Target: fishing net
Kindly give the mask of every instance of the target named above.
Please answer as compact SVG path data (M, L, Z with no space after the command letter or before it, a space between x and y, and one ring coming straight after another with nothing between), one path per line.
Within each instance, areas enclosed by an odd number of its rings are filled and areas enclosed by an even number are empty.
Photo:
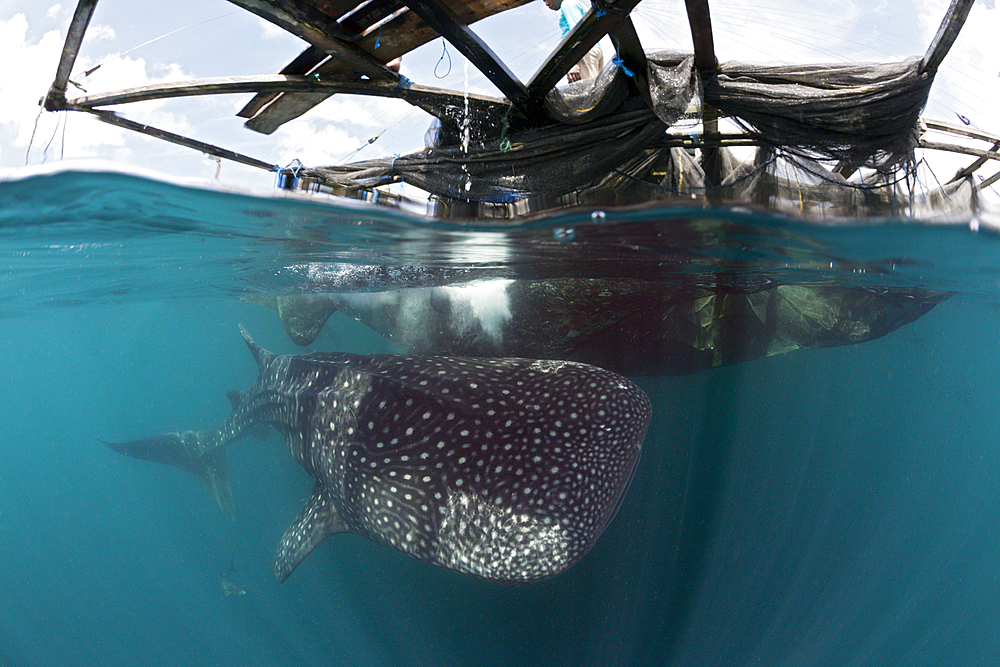
M658 200L704 198L713 203L738 203L807 215L834 216L975 213L978 205L975 188L950 183L916 202L913 192L919 114L927 99L933 74L920 71L920 60L883 64L766 67L730 62L703 82L690 55L665 52L648 54L644 80L619 64L610 64L597 78L557 88L544 99L549 125L511 129L510 108L478 109L472 139L463 143L451 117L442 120L427 149L409 155L306 170L303 176L321 183L362 191L401 181L424 189L439 205L436 214L478 217L511 217L566 204L618 205ZM717 118L731 118L742 132L726 135L709 129ZM929 200L946 201L948 206L930 211L925 204Z

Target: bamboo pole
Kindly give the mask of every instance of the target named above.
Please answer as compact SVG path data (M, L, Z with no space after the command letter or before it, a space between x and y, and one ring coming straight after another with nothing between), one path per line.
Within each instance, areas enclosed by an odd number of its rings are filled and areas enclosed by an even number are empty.
M918 144L920 148L932 150L938 150L969 155L990 160L1000 161L1000 153L954 144L948 144L936 142L931 142L921 139Z
M124 118L111 111L86 109L90 113L103 122L121 127L176 144L198 150L204 153L268 171L279 171L275 165L213 145Z
M98 0L80 0L77 6L69 27L66 40L62 51L55 78L48 91L43 103L45 109L51 111L61 107L65 100L65 94L70 75L83 39Z
M951 0L950 5L940 25L938 30L921 62L920 73L928 72L935 73L959 34L965 22L972 7L974 0Z
M151 85L79 97L65 102L58 109L87 111L97 107L160 99L221 94L283 92L313 92L357 94L401 99L421 108L440 113L447 107L463 107L467 102L476 113L501 113L509 107L506 99L476 94L463 94L451 90L419 85L400 86L391 82L370 80L324 81L309 76L273 75L218 77Z

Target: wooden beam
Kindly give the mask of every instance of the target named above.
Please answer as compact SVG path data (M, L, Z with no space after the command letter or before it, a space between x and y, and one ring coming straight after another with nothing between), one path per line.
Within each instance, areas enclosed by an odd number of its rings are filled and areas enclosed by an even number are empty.
M502 113L510 106L506 99L476 94L465 94L450 90L414 84L399 86L391 82L356 79L341 81L323 81L308 76L274 75L219 77L144 86L105 93L83 96L66 102L60 109L83 111L91 111L95 107L171 98L222 94L272 92L313 92L354 94L402 99L421 108L434 107L461 107L468 103L474 112Z
M921 74L925 72L935 73L959 34L965 22L972 7L974 0L952 0L935 36L932 40L925 55L922 60L919 71Z
M53 110L65 102L65 95L67 84L81 44L98 0L80 0L77 6L69 27L66 40L62 51L55 78L47 93L43 103L46 110Z
M923 137L923 131L932 130L954 134L993 143L987 152L997 154L1000 150L1000 136L987 133L982 131L931 119L921 119L920 123ZM950 184L966 178L974 173L989 161L989 157L980 156L970 164L956 173L946 184ZM983 187L987 187L995 181L995 178Z
M629 12L638 4L639 0L607 0L600 3L600 11L592 7L563 39L554 51L533 76L528 85L529 94L536 99L542 99L567 73L576 64L606 35L628 17Z
M347 36L336 21L325 14L305 4L286 0L228 0L231 2L275 24L347 65L354 70L372 79L397 81L401 78L399 74L388 69L385 64L354 44L345 40Z
M474 33L467 25L463 25L458 15L445 4L436 0L407 0L410 10L416 13L431 27L451 43L477 67L511 102L514 106L529 116L542 116L541 106L529 98L527 89L479 36Z
M643 47L630 17L626 17L613 27L610 31L618 56L633 74L632 80L637 90L649 101L650 97L647 70L647 61Z
M982 167L988 160L987 158L979 157L966 167L960 170L949 180L949 184L966 178L974 173ZM996 153L1000 152L1000 140L987 151L991 153Z
M314 46L310 46L282 69L280 74L297 75L304 75L308 74L329 57L326 53ZM258 94L237 113L237 117L251 118L265 106L276 98L279 93L271 93L267 94Z
M357 39L361 37L375 24L385 19L406 6L404 2L397 0L391 0L384 2L377 0L370 0L359 5L339 18L338 22L346 30L355 36L351 39Z
M685 0L685 3L692 35L695 60L695 64L699 72L713 72L718 69L718 62L714 48L714 42L708 0Z
M959 135L987 142L996 142L1000 141L1000 136L969 127L956 125L938 120L921 118L921 122L927 129L940 131Z
M275 165L203 142L199 141L124 118L111 111L105 110L81 109L87 111L103 122L121 127L167 141L176 144L195 149L204 153L254 167L266 170L275 170Z
M692 36L695 64L703 82L708 80L710 74L718 70L718 62L714 46L714 39L708 0L684 0ZM724 178L722 161L720 152L714 145L714 139L719 133L719 113L715 109L703 104L702 119L702 133L707 146L702 152L702 166L706 176L713 186L719 186ZM721 192L717 187L709 189L706 193L710 200L718 197Z
M404 11L395 15L377 29L369 29L355 46L368 53L376 53L376 44L381 44L377 50L380 61L388 62L440 36L414 12ZM302 115L327 98L330 93L283 93L246 123L247 128L269 135L283 124ZM533 0L464 0L461 4L456 3L452 8L459 14L464 24L469 24L486 17L523 5ZM321 65L315 72L324 78L342 79L351 75L353 70L339 60L331 59Z
M991 186L1000 180L1000 172L997 173L978 184L979 190L987 188Z
M1000 161L1000 153L954 144L947 144L935 142L929 142L921 139L918 144L919 148L934 150L938 150L975 156L987 160L995 160Z

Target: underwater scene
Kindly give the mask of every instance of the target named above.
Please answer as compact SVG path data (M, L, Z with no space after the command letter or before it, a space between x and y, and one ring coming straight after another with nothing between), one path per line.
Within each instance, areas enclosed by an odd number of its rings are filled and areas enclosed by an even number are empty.
M988 665L1000 651L1000 418L1000 235L977 219L942 225L885 217L818 224L753 210L680 205L573 209L518 222L441 220L323 196L224 189L113 172L31 168L0 178L0 411L6 434L0 462L0 665L403 666Z

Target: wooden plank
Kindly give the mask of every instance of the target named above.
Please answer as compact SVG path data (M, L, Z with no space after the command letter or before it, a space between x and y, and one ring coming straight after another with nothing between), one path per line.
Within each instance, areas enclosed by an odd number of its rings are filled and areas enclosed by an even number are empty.
M1000 142L1000 136L976 129L957 125L938 120L930 119L921 119L921 123L928 129L952 133L987 142Z
M969 128L931 119L921 119L921 130L933 130L955 134L993 143L988 152L993 153L1000 151L1000 136L995 135ZM979 157L966 167L960 170L949 180L948 184L967 178L990 160L985 157Z
M377 53L380 61L388 62L438 37L437 33L413 12L403 12L381 26L381 30L371 31L355 44L358 48L368 53L376 54L375 43L381 43ZM249 129L269 135L283 124L305 113L328 97L328 94L290 93L283 94L247 123ZM459 16L463 24L467 25L482 18L523 5L532 0L470 0L466 3L459 0L445 0ZM341 62L331 59L319 67L315 72L324 78L343 78L351 75L353 70Z
M79 49L98 0L80 0L77 6L70 24L54 80L47 93L44 102L44 109L51 111L61 106L65 101L65 94L70 75L78 54Z
M939 143L940 142L929 142L921 139L918 144L919 148L945 151L975 156L989 160L995 160L1000 161L1000 153L960 145Z
M1000 180L1000 171L992 176L982 181L978 186L979 190L987 188L991 186Z
M319 11L302 3L296 3L289 0L228 0L231 2L275 24L349 66L354 70L372 79L399 81L401 76L385 67L385 61L381 61L349 41L345 41L348 37L336 21Z
M972 7L974 0L951 0L950 5L940 25L938 30L921 62L920 73L928 72L935 73L958 36L965 22Z
M685 3L692 35L696 67L701 72L713 72L718 69L718 62L714 48L714 40L709 8L708 0L685 0Z
M984 165L988 160L987 158L979 157L966 167L958 171L953 178L948 181L951 183L966 178L974 173ZM993 153L1000 151L1000 142L997 142L990 148L988 152Z
M419 85L399 86L391 82L356 79L341 81L318 81L311 77L280 75L218 77L150 85L79 97L65 103L60 109L83 111L92 111L95 107L181 97L256 92L283 92L316 91L397 98L419 106L460 107L468 103L474 112L502 113L510 106L506 99Z
M309 73L329 56L326 53L314 46L310 46L281 70L280 74L295 75L304 75ZM279 93L270 93L257 95L237 113L237 117L251 118L261 109L276 98Z
M275 170L276 166L272 164L210 144L179 135L127 119L107 110L88 110L96 118L104 122L164 140L176 144L195 149L204 153L254 167L266 170Z
M484 41L469 28L461 23L461 19L448 6L437 0L407 0L410 10L419 15L426 23L447 40L493 83L511 102L514 106L529 116L542 116L542 106L529 98L527 88L496 55Z
M628 13L638 4L639 0L609 0L602 3L599 12L593 6L575 27L567 34L546 61L533 76L528 85L529 94L536 99L542 99L567 73L576 64L607 34L628 17Z
M342 27L350 34L354 35L353 39L359 39L373 26L406 6L402 1L396 0L383 1L379 0L369 0L342 16L338 20Z

